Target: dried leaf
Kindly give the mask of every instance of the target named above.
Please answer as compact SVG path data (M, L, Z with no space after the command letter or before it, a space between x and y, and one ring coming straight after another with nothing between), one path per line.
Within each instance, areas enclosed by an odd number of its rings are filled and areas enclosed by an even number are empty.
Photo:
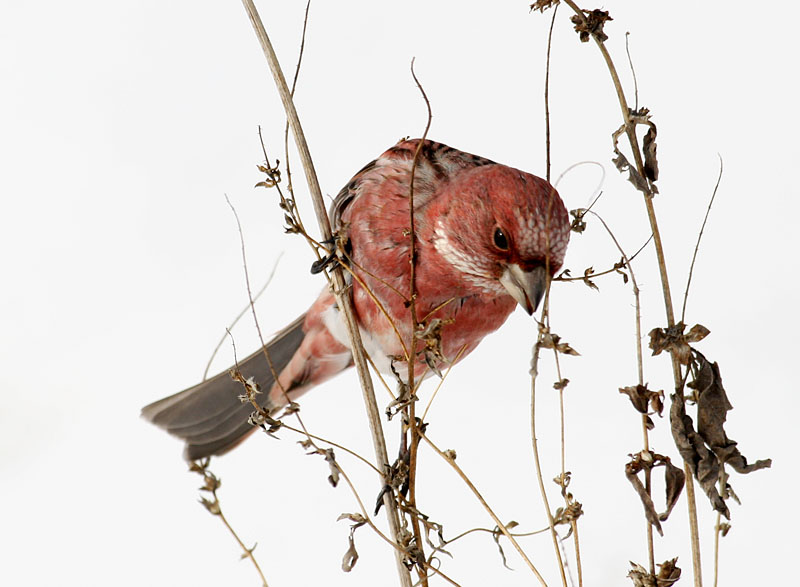
M669 352L674 355L681 364L688 365L692 355L692 349L688 343L691 342L696 342L706 337L711 332L700 324L693 326L688 333L684 334L685 325L682 321L668 328L656 328L650 331L649 335L650 339L649 345L653 352L653 357L664 351Z
M324 450L325 458L326 462L328 462L330 471L330 475L328 476L328 480L334 488L338 485L340 474L340 470L336 462L334 452L332 448Z
M581 208L572 210L568 213L574 217L570 227L571 231L575 232L580 234L585 231L586 227L586 223L584 220L586 209Z
M645 195L650 196L658 193L658 190L653 181L644 177L629 161L620 150L618 142L621 135L626 132L626 124L622 124L612 135L613 143L613 149L616 156L612 160L616 168L622 173L628 172L628 179L634 186L634 187ZM631 120L631 124L645 124L654 128L653 123L649 122L647 114L638 116L632 113ZM641 109L646 113L648 109ZM645 168L645 174L649 173ZM657 176L657 168L655 172Z
M354 522L354 527L359 527L366 524L367 520L362 514L358 513L342 513L337 519L336 521L340 521L346 519Z
M564 378L559 381L554 383L553 385L554 389L558 390L562 390L566 388L569 383L570 380L568 378Z
M350 572L353 568L358 560L359 556L354 543L353 531L352 530L348 538L349 542L349 546L348 549L344 555L342 561L342 570L345 572Z
M493 538L497 546L502 559L503 564L508 570L513 570L513 568L509 567L502 547L500 543L500 538L504 536L499 526L495 526L493 533ZM509 531L518 525L517 521L511 521L504 526Z
M682 469L675 466L668 457L664 457L665 471L666 499L666 504L667 508L665 512L659 515L660 521L666 521L675 505L676 504L685 484L685 475Z
M657 181L659 171L656 153L657 147L655 140L657 132L656 125L650 121L648 130L643 139L644 167L645 176L652 182Z
M627 267L624 257L619 260L619 262L615 263L613 267L614 271L622 276L624 284L628 283L629 278L626 272L621 270Z
M212 515L220 515L221 511L219 502L215 497L212 501L204 497L201 497L199 501Z
M663 537L663 532L652 499L648 494L644 486L636 474L642 469L637 466L636 457L634 460L627 464L625 470L626 476L633 486L643 505L646 518L651 525L655 527L659 534Z
M600 291L599 290L598 286L588 278L595 273L593 267L588 267L590 268L585 269L583 279L584 284L585 284L592 289Z
M548 332L542 334L540 341L536 343L542 347L540 348L554 349L559 353L577 356L581 355L566 342L561 342L559 335Z
M698 342L704 339L711 332L707 328L700 324L695 324L684 337L687 342Z
M529 6L531 11L538 10L543 13L547 9L559 3L559 0L538 0Z
M642 566L630 561L630 565L634 568L628 573L627 577L632 579L634 587L656 587L655 577L654 577Z
M672 434L682 458L688 463L691 470L710 500L712 507L726 517L730 517L729 510L717 490L716 485L720 472L720 464L713 452L709 450L702 438L694 429L692 419L686 414L684 399L676 394L671 395L672 404L670 416Z
M634 386L619 388L619 392L628 396L634 408L642 414L648 414L648 405L652 406L653 411L657 413L661 417L663 408L663 398L664 394L663 390L656 391L652 391L647 388L647 384L643 385L638 384Z
M669 587L679 580L681 573L681 569L676 566L677 557L657 565L660 567L658 575L656 577L656 587Z
M603 42L609 37L603 32L604 22L614 20L610 17L608 12L597 9L590 11L583 9L584 16L576 15L571 18L571 21L574 25L575 31L579 33L580 42L588 42L590 35Z
M746 459L737 448L737 443L727 437L724 427L727 412L733 408L722 385L718 364L709 362L700 352L694 351L696 376L691 385L697 394L698 418L697 432L714 452L722 463L730 465L737 473L744 474L771 466L771 459L759 460L749 465Z

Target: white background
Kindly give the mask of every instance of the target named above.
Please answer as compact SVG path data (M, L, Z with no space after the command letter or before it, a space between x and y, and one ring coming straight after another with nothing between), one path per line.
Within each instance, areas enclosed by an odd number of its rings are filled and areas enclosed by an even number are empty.
M224 328L246 303L239 237L223 194L228 194L242 217L252 279L259 287L282 252L276 278L258 305L261 328L272 333L303 311L323 285L307 271L312 254L298 237L283 236L275 193L254 188L261 159L256 126L262 125L271 155L282 158L283 114L265 64L241 4L230 2L70 2L6 3L0 10L0 260L2 271L0 299L0 585L258 585L257 578L222 525L196 503L199 478L186 472L179 443L138 418L140 406L197 382ZM623 47L628 30L641 103L651 109L659 128L660 194L656 200L678 310L694 242L723 157L725 170L695 271L686 322L705 324L713 333L697 347L720 364L733 409L726 429L749 459L773 457L773 469L731 479L744 506L732 505L733 529L721 543L721 585L776 584L791 572L797 540L796 382L797 188L797 48L791 26L800 16L794 2L740 10L726 3L610 3L609 46L633 103L633 86ZM412 56L434 109L431 139L544 175L543 78L549 14L529 14L527 2L318 2L313 3L297 102L324 192L333 196L357 169L404 136L422 134L426 112L408 71ZM580 534L586 585L625 584L629 559L646 564L642 508L622 472L628 454L642 449L639 419L617 388L636 383L632 295L617 275L599 279L600 293L579 284L555 284L552 303L554 329L583 354L566 360L567 468L573 472L572 491L584 505ZM278 442L259 435L215 463L225 513L258 556L270 585L393 585L396 581L391 551L364 527L355 536L361 559L349 576L339 569L349 527L336 516L357 509L346 487L330 488L323 459L306 456L287 431ZM503 328L453 371L430 411L430 437L459 453L458 460L504 520L517 520L525 531L546 525L530 453L528 364L536 323L518 310ZM594 44L579 43L562 5L555 27L551 87L554 177L579 160L599 161L607 172L598 209L630 253L649 235L641 198L611 166L610 134L621 121L608 73ZM304 399L301 407L310 430L372 455L355 373L346 373ZM494 526L474 499L435 453L421 451L419 507L444 525L447 538L475 526ZM504 548L514 572L505 570L489 535L476 533L451 546L443 568L463 585L530 585L534 579L507 543ZM263 2L259 7L286 71L294 70L305 2ZM551 357L544 358L537 406L546 480L558 473L557 405ZM566 263L575 273L608 267L620 257L595 221L583 235L574 235ZM684 498L655 544L658 562L678 555L686 586L692 582ZM652 246L637 259L645 331L665 323ZM583 166L558 186L569 209L586 205L601 176L595 166ZM550 538L523 538L527 551L552 584L557 584ZM714 515L700 496L704 577L711 582ZM369 505L380 489L375 477L340 452L339 457ZM668 358L647 358L646 381L670 392ZM677 459L666 420L658 420L652 446ZM241 354L257 346L251 320L234 331ZM298 164L294 167L300 208L310 225L313 219ZM232 355L226 343L214 371L227 367ZM552 505L559 505L556 486L548 481Z

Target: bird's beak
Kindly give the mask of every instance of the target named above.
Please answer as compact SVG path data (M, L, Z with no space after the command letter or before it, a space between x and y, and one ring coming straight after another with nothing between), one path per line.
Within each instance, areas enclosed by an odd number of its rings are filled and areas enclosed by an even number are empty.
M547 285L547 273L545 267L537 267L529 271L523 271L518 264L508 264L503 272L499 280L509 293L529 315L533 314L545 292Z

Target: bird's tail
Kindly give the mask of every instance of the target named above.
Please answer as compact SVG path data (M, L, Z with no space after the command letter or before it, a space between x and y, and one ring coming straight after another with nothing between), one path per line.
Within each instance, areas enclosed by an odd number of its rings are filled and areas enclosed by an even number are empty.
M238 397L244 392L242 384L232 379L228 370L187 389L146 406L142 409L142 416L171 434L185 440L184 458L194 460L213 455L223 454L236 446L256 428L247 422L254 407L248 402L242 403ZM238 369L246 379L252 377L263 393L257 396L258 403L269 411L277 407L268 397L274 382L273 372L280 374L302 343L304 336L303 327L305 314L288 326L265 346L272 365L272 369L262 348L238 364Z

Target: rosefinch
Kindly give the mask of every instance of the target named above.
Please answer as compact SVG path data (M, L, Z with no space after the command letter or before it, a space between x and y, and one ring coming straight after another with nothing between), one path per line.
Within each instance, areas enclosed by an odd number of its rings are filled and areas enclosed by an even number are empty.
M469 354L487 334L501 327L518 302L530 315L536 309L550 278L563 263L569 236L568 214L555 189L541 178L435 142L424 141L414 174L415 269L417 329L412 329L409 306L410 270L409 192L413 162L419 139L400 142L358 172L334 200L331 211L333 228L344 242L348 257L342 261L356 277L348 275L354 308L366 350L379 370L404 372L417 330L415 373L437 369ZM280 332L266 347L272 369L262 348L237 365L244 378L252 377L263 393L256 396L259 404L272 413L311 388L353 365L345 324L330 290L326 287L308 311ZM144 407L143 416L185 441L185 459L192 460L229 451L255 429L248 421L253 406L238 399L243 389L226 371L183 391Z

